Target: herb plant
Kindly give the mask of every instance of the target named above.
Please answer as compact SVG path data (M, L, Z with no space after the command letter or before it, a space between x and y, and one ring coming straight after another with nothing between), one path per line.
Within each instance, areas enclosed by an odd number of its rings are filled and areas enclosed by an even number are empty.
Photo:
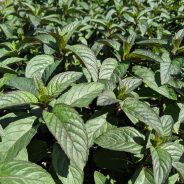
M175 184L184 183L184 51L184 1L166 0L38 0L1 0L0 5L0 184L127 184Z

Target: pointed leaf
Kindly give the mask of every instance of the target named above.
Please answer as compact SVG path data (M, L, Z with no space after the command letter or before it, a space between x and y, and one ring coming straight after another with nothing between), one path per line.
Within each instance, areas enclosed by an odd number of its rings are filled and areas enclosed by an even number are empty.
M117 66L117 60L113 58L108 58L104 60L100 68L99 75L99 79L106 79L110 80L114 70Z
M5 162L0 164L0 183L3 184L45 184L55 184L55 183L49 173L48 173L41 167L37 165L30 162L24 161L13 161L9 162Z
M104 87L104 85L100 83L96 82L92 82L94 83L86 83L78 84L72 87L69 91L64 94L59 98L58 97L57 103L63 103L69 105L73 107L85 107L89 105L92 101L93 100L101 93Z
M68 158L64 152L60 147L59 145L54 145L54 147L52 155L52 160L53 166L55 170L57 175L63 184L83 184L83 178L84 176L83 171L82 171L78 168L72 163L71 162Z
M52 56L48 55L38 55L34 57L28 62L28 63L26 67L25 76L28 78L33 78L35 76L39 78L41 78L44 71L48 66L54 63L54 58Z
M161 135L163 134L163 130L161 121L159 117L155 112L149 105L144 102L142 102L134 98L128 98L122 103L121 104L122 110L126 113L127 113L148 125L149 126L154 129Z
M153 168L154 178L155 184L161 184L165 183L166 180L169 175L170 172L172 167L171 158L171 157L168 152L160 148L158 148L156 149L152 147L151 150L151 154L152 158Z
M54 108L52 113L45 111L44 111L43 115L44 121L45 121L48 128L55 137L58 142L70 160L75 163L75 165L81 169L82 170L86 163L88 155L88 140L85 127L83 121L79 115L75 110L68 106L61 104L57 104Z
M132 127L120 127L122 128L118 128L110 130L106 132L99 137L95 140L95 143L104 148L116 151L122 151L129 152L135 154L140 154L143 148L144 140L144 136L135 129Z
M33 104L38 102L37 98L32 94L28 92L24 91L11 91L13 92L6 93L1 96L0 97L0 109L9 108L9 107L18 106Z
M55 95L59 94L63 91L73 83L78 80L78 79L82 77L82 73L78 72L74 72L73 71L69 72L64 72L56 75L52 78L48 84L47 88L48 90L49 95Z
M30 117L22 119L21 119L11 123L4 129L4 135L2 138L2 142L0 142L0 160L3 161L10 161L14 159L14 157L16 157L21 150L27 146L36 132L36 127L33 127L33 124L36 118L34 117Z
M95 55L91 49L84 45L80 45L80 44L78 45L68 46L67 49L71 51L77 56L79 57L79 58L84 64L88 70L91 75L92 79L96 82L98 79L98 69L97 60Z

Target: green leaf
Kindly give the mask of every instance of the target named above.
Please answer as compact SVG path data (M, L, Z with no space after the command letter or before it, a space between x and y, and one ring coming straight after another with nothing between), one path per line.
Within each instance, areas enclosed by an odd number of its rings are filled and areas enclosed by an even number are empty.
M121 45L118 41L110 39L102 39L98 40L98 42L105 45L113 48L114 50L119 51Z
M17 106L21 106L37 103L38 101L36 97L32 94L28 92L24 91L22 91L16 90L18 91L14 91L7 93L6 93L0 96L0 109L8 108L10 107Z
M29 160L28 155L27 149L25 148L23 148L18 154L15 158L14 160L19 160L28 161Z
M129 152L135 154L139 154L142 152L144 141L144 136L135 129L132 127L121 127L119 128L113 129L106 132L99 137L95 140L95 143L104 148L116 151L122 151Z
M161 148L167 151L170 155L172 159L172 163L179 162L179 161L184 162L184 152L181 146L177 143L172 142L168 142L163 144L162 143Z
M113 104L119 102L117 98L116 100L116 97L113 91L108 90L107 92L107 90L105 91L99 95L98 99L97 100L97 105L100 106L104 106Z
M4 129L4 135L2 138L2 142L0 142L0 161L10 161L14 159L14 157L16 157L20 151L28 145L32 138L35 134L37 129L33 124L36 118L34 117L30 117L22 119L12 122Z
M165 115L160 118L160 119L162 123L163 131L163 136L171 137L170 136L172 135L172 131L174 123L174 121L172 117L173 116L167 115Z
M161 121L159 117L156 113L149 105L144 102L138 100L134 98L128 98L121 103L121 107L124 112L127 113L136 118L140 121L143 122L155 130L161 135L163 134L163 129Z
M131 92L139 86L141 85L142 81L142 79L133 77L126 77L126 78L120 81L120 88L124 88L125 90L125 92L123 93L127 94Z
M174 184L178 181L179 177L179 175L177 174L175 174L171 176L168 178L167 184Z
M161 57L157 55L150 51L139 49L134 50L131 54L130 52L130 55L129 57L135 58L133 57L137 58L150 60L155 61L160 63L163 62Z
M75 165L81 169L81 171L84 167L86 163L88 155L88 139L85 127L83 121L79 115L75 110L68 106L63 104L59 104L54 107L54 108L52 113L45 111L44 111L43 115L44 121L45 121L48 128L55 137L58 142L70 160L75 163Z
M57 96L58 95L73 83L82 77L83 74L79 72L69 71L71 72L65 72L55 75L50 81L47 86L48 92L49 95L53 95Z
M140 169L137 171L136 171L131 180L128 184L153 184L154 182L153 172L149 169L145 167L145 168Z
M97 115L97 116L93 118L88 120L85 125L86 127L86 129L88 137L88 142L90 148L93 144L95 139L97 138L108 130L114 127L109 123L108 124L107 117L107 113L101 115Z
M35 76L39 78L42 78L42 75L45 69L50 65L54 63L54 58L52 56L48 55L38 55L34 57L28 62L28 63L26 67L25 76L28 78L33 78Z
M100 83L96 82L91 82L93 83L86 83L78 84L72 87L69 91L64 94L59 98L58 97L57 103L63 103L69 105L73 107L85 107L89 105L92 101L93 100L101 93L104 87L104 85Z
M117 60L113 58L108 58L104 60L100 68L99 75L99 79L106 79L110 80L114 70L117 66Z
M73 21L75 22L70 22L72 23L68 24L62 28L61 33L60 31L60 36L62 36L64 41L64 47L62 48L64 48L70 38L79 26L80 26L81 22L79 21Z
M4 60L3 60L2 64L9 66L10 65L24 61L26 60L23 58L15 57L11 57L9 58L8 58Z
M110 182L107 182L106 177L101 173L97 171L95 171L94 176L95 184L107 184Z
M149 87L158 93L168 98L173 100L177 100L177 96L173 88L171 88L166 85L159 85L156 80L155 77L155 75L153 71L145 67L138 66L134 66L133 69L132 69L135 74L143 79L143 82Z
M84 45L78 44L79 45L67 46L67 49L71 51L81 60L88 70L91 75L92 79L96 82L98 79L98 69L97 60L95 55L91 49Z
M172 163L171 157L169 153L163 149L159 148L155 148L151 147L151 152L153 167L154 178L155 184L161 184L165 183L165 182L168 177L171 170L172 165L171 161Z
M115 69L111 78L112 78L113 81L118 82L119 82L119 78L120 80L126 73L129 67L129 63L122 63L124 64L119 64Z
M84 175L83 171L82 171L72 163L71 162L68 158L64 152L60 147L59 145L55 144L53 149L52 158L52 162L54 169L55 170L57 175L63 184L83 184L83 179Z
M30 184L28 183L33 184L55 184L55 183L49 173L48 173L41 167L35 164L25 161L11 161L9 162L5 162L0 164L0 183L3 184Z
M163 60L160 64L160 70L161 84L164 85L162 84L167 84L171 79L172 81L172 77L171 74L172 74L171 70L172 64L171 60L169 56L169 53L167 52L162 55L162 60Z
M160 46L169 44L168 43L168 41L163 39L158 39L152 38L150 39L136 42L136 44L141 45L147 45L145 46L149 45L150 46L151 45L152 46L156 45L154 46Z
M37 88L35 83L33 79L29 78L20 77L16 77L11 79L7 82L7 85L20 90L25 91L26 91L35 95L36 97L38 94L38 92L36 88Z
M180 162L175 162L174 161L173 166L181 176L182 180L184 180L184 163Z

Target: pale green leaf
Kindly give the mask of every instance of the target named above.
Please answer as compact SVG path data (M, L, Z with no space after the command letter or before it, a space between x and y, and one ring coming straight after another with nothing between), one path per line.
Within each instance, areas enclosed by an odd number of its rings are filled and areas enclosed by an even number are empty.
M14 159L14 157L16 157L20 151L28 145L32 138L35 134L37 130L36 130L37 128L33 126L33 124L36 118L34 117L29 117L27 118L21 119L13 122L8 125L4 130L4 135L2 138L2 142L0 142L0 161L10 161Z
M38 102L37 98L32 94L28 92L24 91L21 91L17 90L18 91L14 91L7 93L6 93L0 96L0 109L9 108L9 107L18 106L33 104Z
M96 82L98 79L98 68L97 61L96 57L94 53L91 49L84 45L79 44L77 45L67 46L67 49L71 51L81 60L88 70L91 75L92 79Z
M140 121L143 122L149 126L154 129L160 134L162 135L163 133L163 129L161 121L159 117L155 112L149 105L144 102L138 100L134 98L128 98L122 103L121 104L122 110L126 113L127 113L134 117Z
M52 114L51 112L44 111L43 115L44 121L45 121L47 126L50 131L54 136L70 160L75 163L75 165L81 169L82 170L86 163L88 155L88 140L86 130L83 121L79 115L75 110L70 107L63 104L59 104L54 107Z
M89 105L92 101L93 100L101 93L104 87L104 85L100 83L96 82L91 82L93 83L86 83L78 84L72 87L69 91L64 94L59 98L58 97L57 103L63 103L69 105L73 107L85 107Z
M170 172L172 167L172 162L171 157L169 153L163 149L159 148L153 148L152 146L151 150L151 154L152 158L153 168L154 178L155 184L161 184L165 183L166 180L169 175Z
M135 154L139 154L142 152L144 141L144 136L135 129L132 127L119 127L121 128L112 129L111 131L111 129L100 136L95 140L95 143L104 148L116 151L122 151L129 152Z
M65 72L55 75L50 81L47 86L49 96L50 95L56 95L56 96L66 89L68 87L73 83L78 80L78 79L82 77L82 73L78 72L71 71L69 72Z
M39 78L41 78L44 71L48 66L54 63L54 58L52 56L48 55L38 55L34 57L28 62L28 63L26 67L25 76L28 78L33 78L35 76Z
M24 161L12 161L8 162L5 162L0 164L0 183L3 184L47 184L55 184L55 183L49 173L45 171L42 167L37 165L30 162Z

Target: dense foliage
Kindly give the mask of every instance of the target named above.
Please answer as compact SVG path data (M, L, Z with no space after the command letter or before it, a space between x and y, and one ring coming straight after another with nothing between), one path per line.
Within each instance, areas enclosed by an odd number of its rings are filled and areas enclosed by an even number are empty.
M184 183L184 61L184 0L178 0L41 0L0 0L0 184L124 184L171 184Z

